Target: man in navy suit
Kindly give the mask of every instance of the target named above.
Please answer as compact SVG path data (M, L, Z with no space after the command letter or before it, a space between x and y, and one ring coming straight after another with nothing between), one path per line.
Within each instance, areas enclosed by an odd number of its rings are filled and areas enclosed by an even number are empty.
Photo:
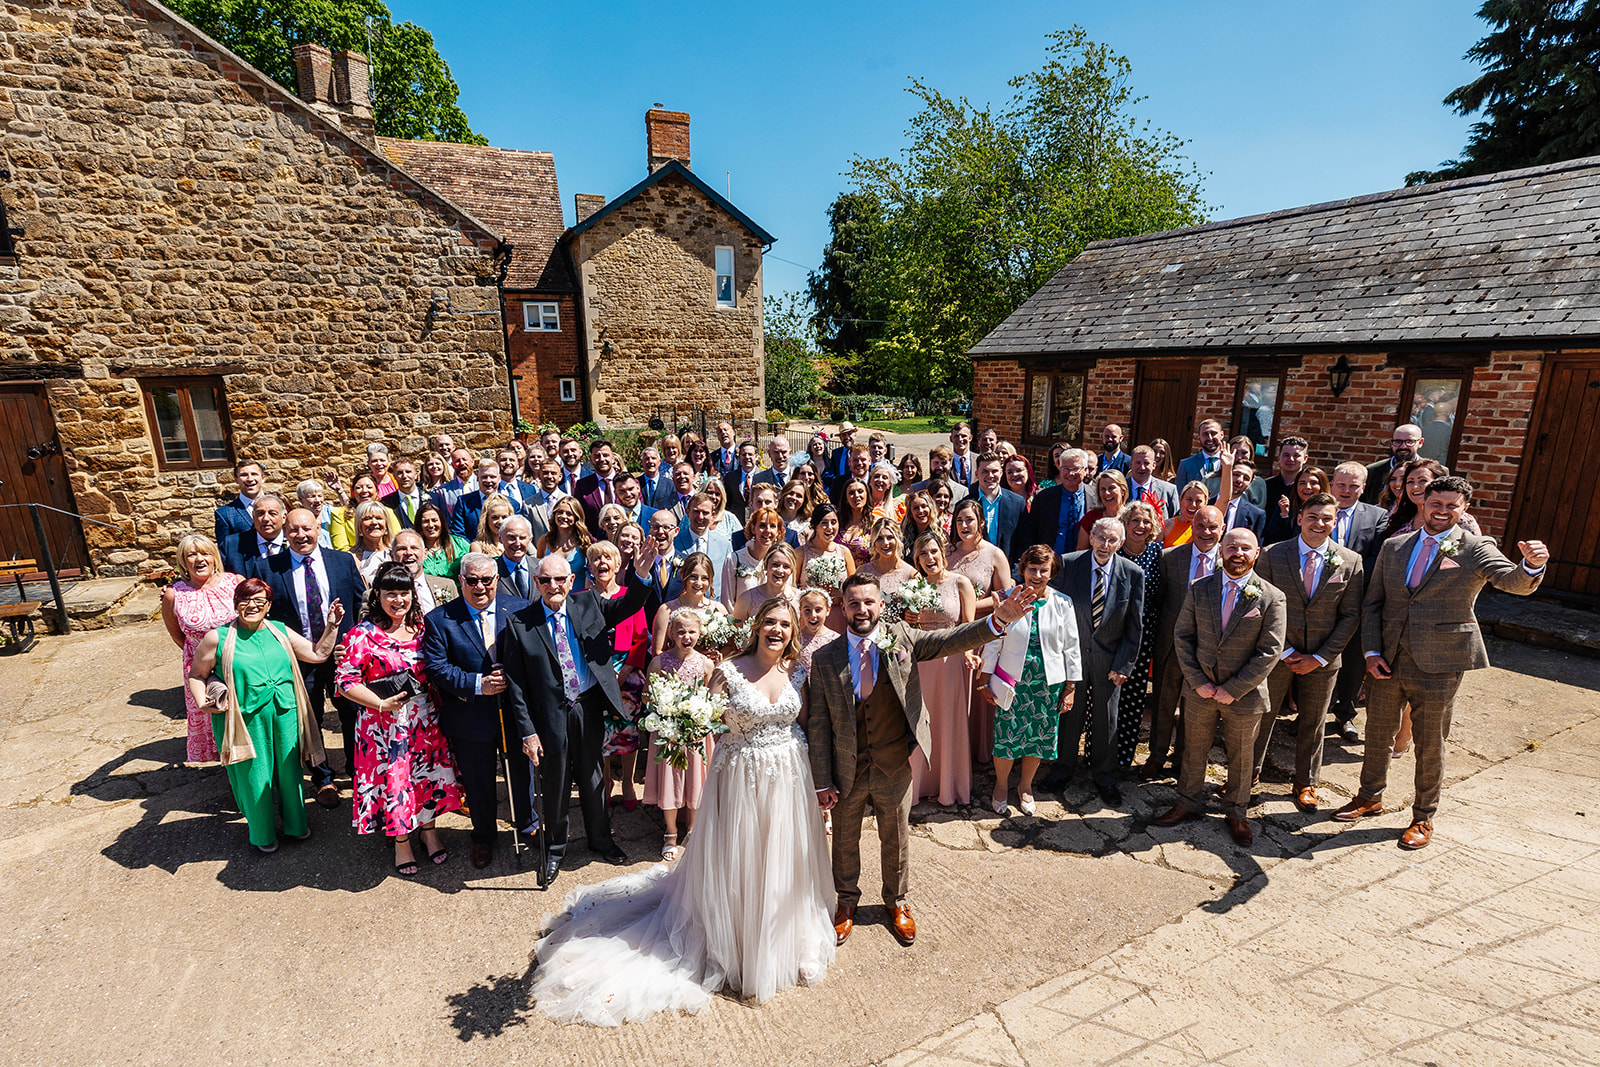
M472 866L481 869L490 863L497 834L496 763L506 739L510 778L508 788L513 826L534 830L538 820L532 809L530 764L518 741L511 744L502 723L502 697L507 687L497 652L512 614L526 608L530 602L500 590L495 559L481 553L468 553L460 562L463 595L434 610L425 619L422 653L428 679L439 693L438 719L454 756L472 821Z
M274 494L264 493L257 497L252 506L253 528L231 536L220 546L224 562L224 571L245 576L247 563L251 560L273 555L286 550L283 530L286 513L283 501Z
M541 817L548 844L547 885L556 878L566 850L570 791L577 784L589 847L608 863L626 864L628 859L612 838L602 770L606 712L621 714L622 702L615 670L611 666L614 627L646 605L655 553L655 541L643 540L621 597L610 598L591 589L571 592L572 574L566 557L556 552L543 557L538 567L539 600L513 615L497 648L505 670L507 706L525 752L539 772L545 809Z
M1093 758L1089 768L1094 785L1104 803L1118 807L1123 799L1116 782L1117 754L1116 749L1117 717L1122 685L1129 681L1140 646L1145 593L1143 571L1131 560L1117 553L1126 537L1122 522L1112 517L1098 519L1091 530L1091 549L1066 554L1052 585L1070 598L1076 612L1083 672L1072 707L1060 721L1056 766L1039 787L1056 793L1069 782L1087 717Z
M710 558L713 570L711 594L714 599L722 587L722 571L729 564L734 551L729 536L719 528L712 529L711 524L715 511L715 504L710 495L702 492L691 497L686 517L673 544L673 559L679 559L698 550ZM674 573L667 594L669 600L681 594L681 577Z
M1175 484L1156 477L1154 473L1156 460L1154 450L1146 445L1138 445L1130 453L1128 472L1130 502L1146 502L1157 508L1159 517L1164 521L1177 515L1179 507L1179 491Z
M845 421L840 424L838 435L838 445L829 454L826 461L825 479L830 491L838 480L846 476L849 466L850 454L857 430L851 422Z
M252 528L251 506L264 490L264 472L260 463L253 460L240 460L235 467L235 477L239 492L237 496L215 509L214 518L214 540L220 550L230 536L246 532Z
M1128 471L1131 458L1123 449L1125 438L1121 427L1116 424L1106 424L1103 433L1103 450L1098 459L1098 467L1099 471L1116 470L1126 475Z
M1264 535L1267 522L1266 511L1250 502L1245 495L1256 476L1253 467L1250 463L1236 462L1233 467L1232 480L1233 498L1229 503L1225 512L1225 530L1240 528L1249 529L1259 543Z
M722 480L725 492L727 510L736 516L742 525L747 517L749 491L756 483L761 473L758 468L758 449L754 442L748 440L740 443L737 452L737 464L723 475Z
M1371 574L1384 541L1384 532L1388 517L1386 510L1363 499L1369 475L1366 466L1354 461L1338 464L1333 473L1331 488L1337 504L1332 540L1362 557L1364 573ZM1365 659L1352 653L1343 657L1330 706L1331 728L1347 743L1360 743L1362 737L1353 722L1356 712L1355 702L1359 694L1365 672Z
M1221 453L1226 441L1221 425L1216 419L1206 419L1199 424L1198 433L1201 450L1179 462L1175 483L1181 493L1183 487L1194 481L1200 481L1207 485L1212 501L1217 498L1220 485Z
M496 559L498 577L507 594L530 600L537 594L537 584L534 573L538 560L533 554L532 525L525 517L513 515L507 518L501 525L498 536L501 553Z
M643 499L640 481L634 474L623 470L615 476L612 483L616 504L624 509L630 521L638 523L643 529L648 529L650 519L656 509Z
M733 426L725 420L718 423L714 429L718 445L710 451L710 459L713 470L720 475L738 467L738 450L735 444L735 436Z
M450 532L470 541L476 539L484 501L491 495L498 493L500 482L500 469L497 461L485 459L479 463L477 474L478 490L461 494L450 517Z
M676 501L676 493L672 484L671 471L662 469L659 449L654 444L641 449L638 477L641 501L653 509L670 508Z
M299 508L289 511L283 532L289 551L248 561L245 576L259 578L268 583L273 595L270 617L315 642L325 633L327 606L336 599L343 603L345 613L339 623L340 641L363 615L361 607L366 585L350 553L322 550L317 543L320 532L319 517L309 510ZM331 693L335 662L331 656L327 662L302 667L313 716L320 723L326 696ZM353 772L354 730L358 707L344 698L335 696L332 700L341 720L346 774ZM319 805L331 807L338 803L339 796L330 766L325 762L311 771Z
M1084 449L1070 448L1063 451L1057 459L1056 484L1038 492L1025 524L1028 530L1018 537L1018 553L1034 543L1052 546L1058 555L1076 550L1079 523L1088 510L1084 483L1089 457ZM1011 546L1001 545L1003 551Z
M397 488L396 492L382 496L380 500L397 517L402 529L414 529L417 510L430 498L419 489L415 463L411 459L402 458L395 461L390 468L390 473L394 478Z
M983 508L987 528L986 533L989 539L1011 558L1015 558L1013 542L1025 511L1025 502L1020 495L1001 486L1004 461L998 452L986 452L977 461L976 497Z

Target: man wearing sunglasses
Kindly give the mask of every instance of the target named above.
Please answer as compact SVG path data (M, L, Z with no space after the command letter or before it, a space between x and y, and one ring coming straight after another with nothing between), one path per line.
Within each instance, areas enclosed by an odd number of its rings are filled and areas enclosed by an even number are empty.
M569 792L576 781L589 848L610 864L627 864L627 857L612 839L602 772L605 712L623 708L616 674L611 665L614 628L646 605L657 555L656 540L645 537L637 551L623 596L611 600L592 590L572 591L573 577L566 557L556 552L543 557L535 575L539 600L513 615L499 646L507 690L507 707L526 754L540 773L544 810L540 813L547 838L549 859L544 874L547 887L556 878L567 847Z

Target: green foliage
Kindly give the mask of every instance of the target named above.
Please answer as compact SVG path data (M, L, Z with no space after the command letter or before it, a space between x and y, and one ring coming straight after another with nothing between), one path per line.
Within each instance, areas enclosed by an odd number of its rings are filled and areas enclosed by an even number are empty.
M292 45L308 41L334 49L350 49L370 57L370 92L377 134L397 138L488 144L487 138L473 132L458 104L459 88L428 31L408 21L395 26L383 0L267 0L252 3L245 0L167 0L173 9L288 89L299 92Z
M814 346L812 329L799 298L791 293L781 298L769 295L763 303L766 404L781 411L798 411L812 400L822 383L818 363L819 353ZM767 420L773 421L770 412Z
M1045 66L1008 82L1015 94L1001 109L951 99L917 79L908 90L922 102L900 159L853 159L851 176L858 190L836 200L829 214L835 235L809 288L826 345L859 345L862 372L835 376L836 387L867 385L918 397L942 390L970 391L972 368L964 353L1090 242L1204 222L1199 173L1180 152L1186 142L1138 122L1129 61L1075 29L1050 35Z
M1405 177L1408 185L1552 163L1600 153L1600 0L1487 0L1477 14L1495 28L1466 53L1485 70L1480 77L1450 93L1443 101L1462 116L1481 111L1485 119L1474 124L1460 158L1444 163L1438 170L1412 172Z

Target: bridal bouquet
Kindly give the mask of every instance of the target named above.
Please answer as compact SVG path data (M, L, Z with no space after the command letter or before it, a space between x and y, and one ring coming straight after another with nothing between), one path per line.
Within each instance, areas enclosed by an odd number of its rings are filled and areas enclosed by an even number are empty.
M749 623L736 621L728 614L719 611L712 613L708 613L703 626L700 647L709 650L720 649L731 643L741 648L748 639L750 631Z
M834 554L831 553L815 557L806 564L804 572L808 585L832 589L840 589L846 576L844 559Z
M923 612L940 610L942 603L942 599L937 589L923 578L915 577L902 584L890 595L882 616L892 621L901 621L906 612Z
M722 718L728 703L725 697L712 695L704 682L682 681L669 674L651 675L646 694L647 713L639 722L640 726L654 735L658 748L657 759L681 771L687 767L689 749L701 744L706 736L728 732Z

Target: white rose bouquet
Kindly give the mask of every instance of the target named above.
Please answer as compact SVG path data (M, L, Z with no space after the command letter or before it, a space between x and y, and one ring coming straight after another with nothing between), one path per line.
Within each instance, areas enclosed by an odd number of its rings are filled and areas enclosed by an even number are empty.
M701 744L706 736L728 732L722 718L728 704L725 697L712 695L705 683L682 681L669 674L657 674L650 677L645 697L647 713L639 722L640 726L654 735L658 748L657 759L681 770L687 767L689 749Z
M900 585L893 594L893 598L897 603L900 615L909 612L937 611L942 605L942 599L936 587L920 576L909 580Z
M805 577L809 585L823 588L840 589L846 576L845 564L843 558L831 553L812 558L805 566Z

